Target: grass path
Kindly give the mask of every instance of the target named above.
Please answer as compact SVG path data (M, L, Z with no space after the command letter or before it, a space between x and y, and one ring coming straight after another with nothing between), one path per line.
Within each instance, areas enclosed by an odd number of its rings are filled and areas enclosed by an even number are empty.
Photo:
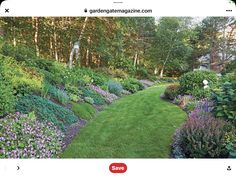
M87 124L75 138L62 155L63 158L131 158L168 158L170 155L170 146L174 132L186 118L186 114L177 106L160 99L160 95L164 90L166 86L155 86L157 87L152 87L132 95L127 96L118 100L99 113L96 119Z

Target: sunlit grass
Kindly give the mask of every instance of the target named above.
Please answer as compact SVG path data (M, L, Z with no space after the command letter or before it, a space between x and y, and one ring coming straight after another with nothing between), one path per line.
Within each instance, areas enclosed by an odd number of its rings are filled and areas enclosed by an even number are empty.
M165 101L160 98L160 94L164 91L165 86L156 86L123 98L117 101L98 114L98 117L85 126L65 151L61 157L68 158L115 158L166 158L170 157L170 146L174 132L186 118L186 114L177 106Z

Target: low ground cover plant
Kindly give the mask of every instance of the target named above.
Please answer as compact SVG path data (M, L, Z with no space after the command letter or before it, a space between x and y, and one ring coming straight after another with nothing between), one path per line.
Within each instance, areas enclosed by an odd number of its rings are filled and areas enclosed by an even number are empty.
M89 120L93 118L96 112L95 108L89 104L87 103L82 103L76 104L78 103L73 103L72 106L72 111L78 116L84 119Z
M33 113L29 114L31 115L21 114L18 112L13 114L10 114L3 119L0 119L0 158L49 158L58 157L62 150L61 149L63 136L64 136L62 132L55 127L52 123L48 122L41 122L37 120Z
M93 99L95 105L102 105L106 104L106 101L104 97L96 92L97 91L92 90L88 87L85 87L81 88L82 92L82 96L85 97L89 98L87 97L89 97Z
M61 106L56 104L51 101L41 97L34 95L29 95L19 99L16 106L16 110L19 112L26 114L30 112L34 111L38 119L42 121L48 121L52 123L63 130L68 126L78 121L78 117L74 115L72 111Z
M114 94L110 93L109 92L102 89L98 86L94 85L91 85L88 87L97 93L101 95L105 98L108 103L111 103L115 100L119 98Z

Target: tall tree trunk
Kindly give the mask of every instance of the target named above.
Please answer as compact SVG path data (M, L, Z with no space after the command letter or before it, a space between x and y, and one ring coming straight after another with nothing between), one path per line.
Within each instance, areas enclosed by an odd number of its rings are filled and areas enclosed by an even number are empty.
M75 49L73 45L71 52L70 51L69 64L69 68L72 68L73 64L73 59L74 53L77 53L75 60L78 60L79 56L79 49ZM85 17L85 18L80 34L78 40L78 42L80 42L83 35L84 31L85 30L88 19L88 17ZM77 62L80 63L80 61Z
M52 21L53 31L53 35L54 49L54 56L56 61L60 60L58 58L58 47L57 36L55 22L55 18L53 18Z
M14 35L13 42L13 46L16 47L16 39Z
M166 64L169 59L171 51L174 46L174 44L176 40L174 39L172 43L171 44L171 46L170 46L165 60L161 69L160 74L160 78L164 78L163 77L165 66ZM173 34L171 37L171 41L172 41L173 37Z
M59 60L58 57L58 52L57 39L57 35L58 34L54 33L54 50L55 60L58 61Z
M39 54L38 38L38 33L39 31L38 24L39 26L38 17L32 17L33 25L34 31L35 29L34 36L34 40L35 46L36 56L40 57L39 56L40 52Z
M17 44L16 39L16 29L13 23L12 29L13 33L13 39L12 43L13 41L13 46L16 47L16 42ZM17 17L13 17L14 22L15 22L16 18Z
M89 66L89 48L86 49L85 61L85 65L88 66Z
M134 60L134 67L136 67L138 56L137 50L135 53Z
M160 76L158 77L163 78L164 68L163 66L160 72Z
M50 51L49 49L50 55L50 57L53 57L53 46L52 37L50 35L49 41Z
M88 66L90 65L89 58L90 49L91 45L91 42L90 35L87 40L87 44L88 44L86 51L85 61L85 65Z
M172 50L173 45L172 45L168 52L167 56L164 62L160 72L160 76L158 77L162 78L163 78L163 77L165 66L169 58L171 50Z

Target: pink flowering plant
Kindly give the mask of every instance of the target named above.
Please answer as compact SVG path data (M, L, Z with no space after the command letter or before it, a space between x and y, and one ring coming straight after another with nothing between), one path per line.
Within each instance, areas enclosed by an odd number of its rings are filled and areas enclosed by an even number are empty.
M55 127L52 123L46 122L39 122L33 114L25 115L27 114L21 114L18 112L14 114L11 114L0 120L0 158L50 158L57 157L61 151L62 144L62 140L64 136L62 132Z
M119 98L116 96L116 95L103 90L98 86L92 85L88 86L91 87L89 88L93 90L104 97L108 103L111 103L115 100Z

